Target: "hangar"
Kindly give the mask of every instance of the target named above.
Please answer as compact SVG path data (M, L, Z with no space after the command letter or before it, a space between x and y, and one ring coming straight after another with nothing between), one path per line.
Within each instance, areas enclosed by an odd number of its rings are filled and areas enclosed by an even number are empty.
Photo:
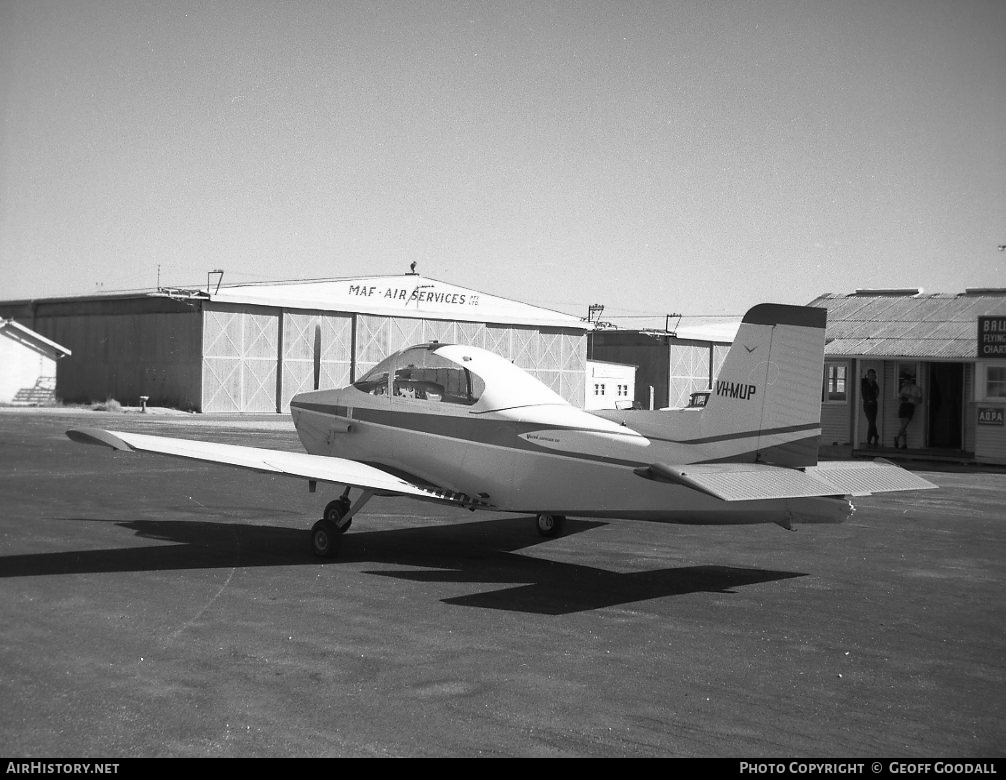
M577 317L482 293L412 273L396 276L333 279L227 286L195 290L162 288L155 292L0 303L0 313L73 350L60 367L56 394L65 402L115 399L130 406L141 403L206 412L286 412L291 398L303 390L347 385L392 352L412 344L433 341L467 343L497 352L533 374L571 403L583 406L587 332L594 326Z

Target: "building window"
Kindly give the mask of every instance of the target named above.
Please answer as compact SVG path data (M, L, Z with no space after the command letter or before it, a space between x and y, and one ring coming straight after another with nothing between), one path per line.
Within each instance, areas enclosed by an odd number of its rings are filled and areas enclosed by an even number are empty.
M623 384L619 384L617 388L617 393L619 397L628 397L628 386Z
M990 400L995 399L1006 399L1006 366L996 366L990 365L986 367L985 397Z
M824 403L847 403L848 399L847 381L848 375L848 364L844 362L825 362L825 376L823 398Z

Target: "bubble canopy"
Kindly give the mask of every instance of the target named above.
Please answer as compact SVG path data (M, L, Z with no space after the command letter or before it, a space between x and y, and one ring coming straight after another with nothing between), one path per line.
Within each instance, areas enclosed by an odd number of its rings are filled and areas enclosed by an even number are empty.
M411 347L394 354L379 363L352 385L357 390L371 395L472 408L476 411L542 404L566 404L565 400L538 380L500 356L477 347L449 344L430 343Z

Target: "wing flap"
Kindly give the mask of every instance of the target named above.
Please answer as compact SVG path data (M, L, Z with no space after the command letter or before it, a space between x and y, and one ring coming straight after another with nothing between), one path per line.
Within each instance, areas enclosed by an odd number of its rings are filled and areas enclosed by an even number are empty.
M881 492L936 488L933 484L889 462L845 463L836 462L800 469L760 464L721 463L672 466L657 463L635 472L641 476L686 486L728 502L737 501L854 495L861 496Z
M123 451L139 451L197 460L248 469L264 473L271 473L368 489L382 493L403 495L458 504L468 504L472 500L465 496L421 485L366 464L342 458L185 439L86 428L67 431L67 436L76 442L106 446Z

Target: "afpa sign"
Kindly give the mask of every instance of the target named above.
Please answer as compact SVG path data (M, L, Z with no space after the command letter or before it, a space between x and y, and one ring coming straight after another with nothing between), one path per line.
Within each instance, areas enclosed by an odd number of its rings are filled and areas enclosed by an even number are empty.
M1006 316L994 315L996 316L978 316L978 331L977 338L979 358L1006 358Z
M999 426L1004 426L1004 408L1000 407L978 407L978 411L977 421L978 425Z

